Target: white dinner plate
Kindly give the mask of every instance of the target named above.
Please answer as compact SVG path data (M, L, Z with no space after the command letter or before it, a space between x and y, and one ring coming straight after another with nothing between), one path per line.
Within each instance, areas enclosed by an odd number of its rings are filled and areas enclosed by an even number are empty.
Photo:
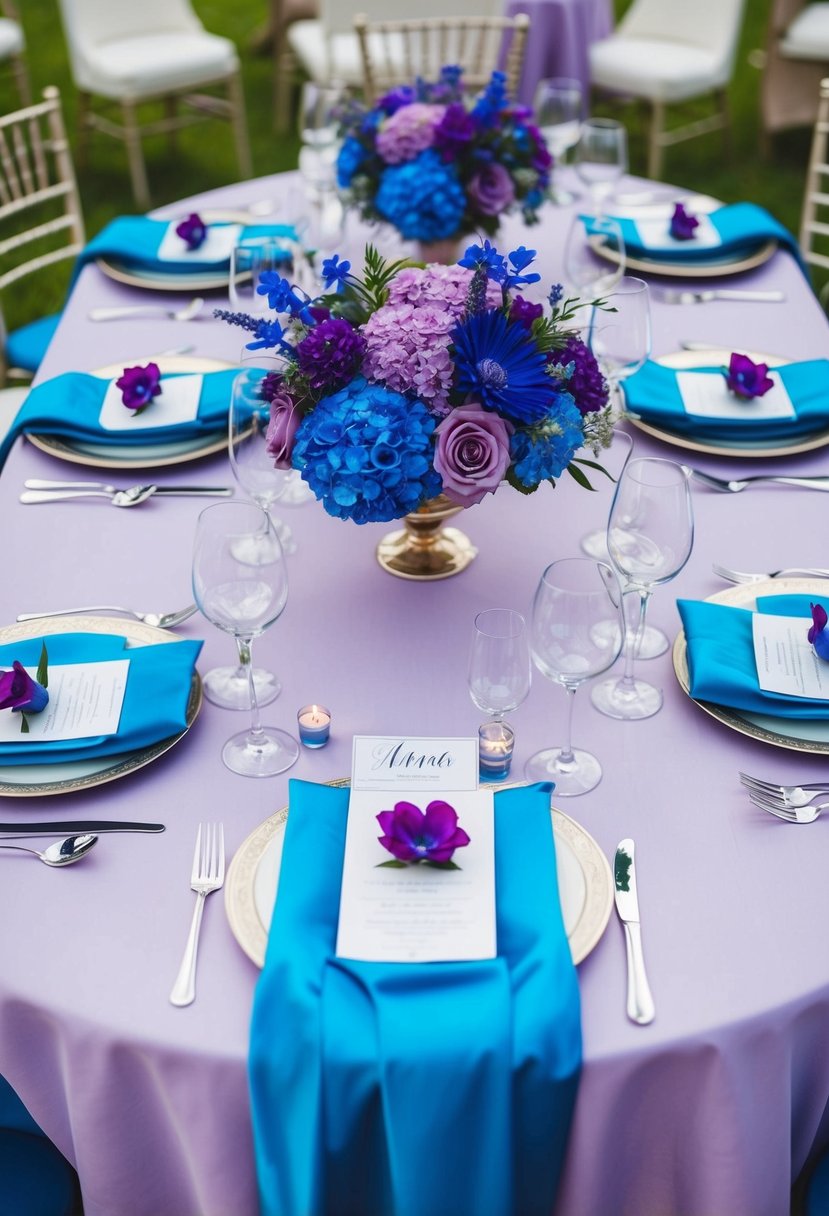
M612 875L608 861L596 842L579 824L557 809L552 810L556 847L559 892L564 924L574 962L578 964L594 949L607 925L614 901ZM288 808L282 808L263 822L249 835L236 852L229 867L225 887L225 909L231 929L242 949L257 966L263 966L279 874ZM340 780L328 784L343 785L348 781Z

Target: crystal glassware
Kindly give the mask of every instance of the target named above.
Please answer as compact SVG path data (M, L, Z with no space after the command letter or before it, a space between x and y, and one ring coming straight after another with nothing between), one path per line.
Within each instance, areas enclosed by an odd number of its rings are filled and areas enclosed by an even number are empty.
M472 702L496 721L502 721L505 715L522 703L528 694L531 683L531 664L525 620L521 614L511 609L496 608L482 611L475 617L468 664L468 686Z
M616 120L604 118L590 118L582 124L579 139L575 148L574 161L576 172L588 190L597 214L601 213L616 184L627 170L627 135L625 127Z
M625 592L638 594L639 610L635 638L625 649L625 669L622 678L604 681L593 688L591 698L596 708L610 717L633 720L650 717L660 709L663 699L661 690L634 676L637 641L645 626L648 603L655 587L673 579L685 565L692 550L694 529L691 496L687 474L680 464L660 458L637 458L629 462L617 487L608 524L608 548L613 566L624 580Z
M563 262L564 279L568 291L584 299L604 297L611 293L624 274L626 257L623 235L619 222L611 217L603 216L585 219L574 215L566 237ZM601 249L610 249L614 255L610 258L604 255Z
M551 201L557 205L564 205L574 201L574 195L555 184L555 169L564 162L567 152L578 143L584 112L584 98L580 80L563 77L541 79L536 88L534 104L535 120L554 159L554 163L550 194Z
M346 97L345 87L336 82L322 84L307 80L302 86L299 107L299 130L301 141L298 166L305 186L307 203L309 208L307 238L314 247L323 248L338 240L344 221L344 210L337 193L336 165L340 142L339 129L340 112Z
M192 577L195 602L204 616L213 625L236 638L240 663L247 676L251 719L250 728L230 738L222 750L222 759L230 770L243 776L261 777L277 775L292 766L300 755L297 740L286 731L262 726L251 664L252 639L262 634L278 619L285 607L288 593L287 568L279 540L268 514L255 504L231 502L212 505L201 512L198 521L193 553Z
M622 381L641 368L651 353L652 339L649 286L642 278L626 275L618 280L607 300L608 310L594 307L590 330L590 346L616 398L620 411L625 407L620 386Z
M567 724L563 746L544 749L531 757L525 765L525 775L529 781L554 781L556 796L575 796L592 790L601 780L602 770L598 759L590 752L572 747L572 717L576 691L584 681L606 671L619 656L621 644L621 590L616 574L608 564L585 557L574 557L553 562L543 573L534 598L531 631L531 653L535 665L548 679L563 686L568 694ZM620 625L617 644L609 646L596 637L596 627L615 613Z

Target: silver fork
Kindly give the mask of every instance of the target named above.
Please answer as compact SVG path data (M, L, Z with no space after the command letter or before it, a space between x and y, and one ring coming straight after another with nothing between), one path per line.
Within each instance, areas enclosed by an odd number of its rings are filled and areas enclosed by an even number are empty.
M34 613L23 613L16 616L17 623L44 618L91 613L117 613L132 617L149 625L164 629L173 628L193 616L198 610L195 604L190 604L184 609L163 614L143 613L124 607L108 605L88 606L75 608Z
M223 824L201 823L197 833L190 884L197 897L187 941L181 965L169 999L176 1006L188 1006L195 998L195 981L199 936L206 896L222 887L224 881L225 859Z
M829 569L800 567L779 569L771 572L757 573L738 571L712 562L712 569L715 574L729 582L737 584L745 584L788 576L797 577L806 577L829 578Z
M805 783L801 785L784 785L768 782L745 773L739 772L741 782L749 791L758 793L769 801L780 801L784 806L794 808L800 806L805 806L814 801L821 794L829 795L829 783Z
M785 300L784 292L777 290L711 289L703 290L692 290L669 288L664 288L656 297L666 303L675 304L690 304L710 302L716 300L733 300L767 302L780 302Z
M779 803L769 800L759 793L749 791L750 802L759 808L789 823L801 824L814 822L824 810L829 809L829 802L795 807L787 807Z
M715 490L726 493L739 493L753 485L768 484L777 484L793 486L799 488L829 491L829 476L816 476L812 477L779 475L756 475L730 480L716 477L686 465L681 465L686 475Z

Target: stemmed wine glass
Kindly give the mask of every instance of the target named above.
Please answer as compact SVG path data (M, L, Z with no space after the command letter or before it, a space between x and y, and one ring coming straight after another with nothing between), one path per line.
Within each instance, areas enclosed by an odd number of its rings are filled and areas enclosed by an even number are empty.
M299 156L299 169L303 179L310 210L308 237L313 245L324 246L340 233L344 217L344 211L337 193L336 164L339 147L339 113L346 96L344 87L336 82L321 84L307 80L302 86L299 107L299 128L302 145Z
M192 576L195 601L203 615L213 625L235 637L241 664L247 676L251 717L250 729L233 736L222 749L222 760L231 771L244 776L261 777L277 775L292 766L299 757L298 741L281 729L262 726L251 664L251 642L273 624L285 608L288 592L286 564L279 540L267 513L254 504L232 502L212 505L201 512L197 525L193 555Z
M611 566L585 556L554 561L544 572L535 595L532 613L531 650L534 663L547 678L564 686L568 694L567 726L563 746L539 751L526 762L525 775L531 781L555 781L555 795L572 796L588 792L599 783L602 773L601 764L592 753L572 747L572 718L575 693L582 682L605 671L614 663L620 652L622 631L622 596L618 580ZM615 645L604 645L596 636L596 626L616 613L620 630Z
M558 186L554 186L555 169L563 163L568 150L578 142L584 111L584 100L580 81L563 76L540 80L536 88L534 104L535 120L554 159L553 176L550 193L551 202L558 205L568 204L574 200L574 195Z
M594 687L591 698L597 709L613 718L636 719L651 717L661 708L663 698L661 690L633 676L638 640L645 626L648 603L655 587L673 579L685 565L692 550L694 529L691 496L687 474L680 464L660 458L637 458L629 462L617 487L608 522L608 548L613 566L624 579L625 590L639 595L639 613L635 639L626 646L624 675L619 679L609 679Z
M468 666L468 687L473 703L497 722L503 721L504 715L522 703L528 694L531 682L531 668L529 648L524 617L515 610L498 608L483 611L475 617Z
M650 355L652 340L649 287L645 281L635 276L622 276L616 284L607 302L612 312L594 308L590 334L590 345L617 400L620 411L624 406L620 385L622 381L641 368Z
M595 218L574 216L566 237L563 261L564 277L567 289L584 299L606 296L611 293L624 274L626 257L623 233L618 220L605 216ZM612 256L608 257L603 251L610 251Z
M600 215L616 183L627 170L627 135L625 127L617 121L604 118L590 118L582 124L579 140L575 147L574 162L577 174L588 189L596 212Z

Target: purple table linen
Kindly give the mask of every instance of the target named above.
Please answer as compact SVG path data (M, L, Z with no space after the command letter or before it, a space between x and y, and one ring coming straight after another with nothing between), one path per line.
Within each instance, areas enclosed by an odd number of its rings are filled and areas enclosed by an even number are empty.
M519 97L522 103L532 106L537 85L541 79L556 76L573 78L580 81L585 98L589 96L590 77L588 49L591 43L607 36L614 26L611 0L508 0L504 10L508 16L526 12L530 19L530 31L526 47Z
M496 605L528 610L540 572L552 559L576 553L582 535L606 521L609 492L589 494L565 478L528 499L505 488L456 520L479 547L469 571L445 582L417 585L389 577L374 562L374 546L389 526L357 526L330 518L315 504L282 512L297 538L287 611L254 647L255 658L279 672L284 692L264 713L265 721L293 729L297 707L316 700L333 710L331 743L273 781L244 780L223 768L219 748L244 718L206 704L190 734L158 763L92 791L49 799L3 798L3 821L86 816L161 820L169 827L162 836L109 835L82 864L60 874L15 853L3 856L0 957L0 1067L46 1132L79 1170L87 1216L256 1216L257 1206L246 1077L249 1015L257 972L232 937L219 894L207 901L195 1004L181 1011L168 1003L193 907L188 879L197 822L222 817L230 855L260 821L286 803L288 776L320 781L349 773L353 733L474 734L480 720L466 689L467 648L474 613ZM666 691L663 711L645 722L621 723L598 715L584 690L576 706L574 743L589 745L603 761L604 779L594 792L558 804L591 832L609 857L624 835L636 839L644 943L658 1018L646 1029L625 1018L625 951L617 918L580 969L585 1062L556 1215L779 1216L820 1128L829 1097L829 971L825 941L829 896L821 825L795 830L751 807L737 780L739 768L779 779L816 780L826 773L826 760L770 747L725 729L685 698L666 655L641 668ZM25 477L97 477L96 472L49 457L21 439L0 477L0 552L7 575L0 583L0 620L10 623L18 612L96 602L165 611L190 600L190 553L199 500L167 498L124 512L96 500L24 508L17 499ZM711 560L751 570L827 563L822 520L829 501L817 494L771 487L726 497L695 487L696 545L686 569L653 597L652 619L673 636L678 628L675 597L705 597L724 585L711 574ZM782 289L786 304L654 305L654 354L672 352L681 339L719 343L803 359L829 354L829 325L793 260L785 253L739 279L739 286ZM239 358L240 334L210 320L90 323L89 307L149 300L149 295L106 280L93 265L83 271L40 375L129 361L190 342L201 356ZM562 739L565 693L537 675L529 698L511 717L517 733L515 776L533 751ZM545 280L557 277L571 211L549 209L537 230L506 223L501 245L537 244ZM158 481L233 484L227 459L220 456L153 472ZM238 205L280 196L288 177L248 182L191 201L196 205ZM738 475L746 462L681 452L634 431L635 452L686 460L719 475ZM195 617L179 633L205 639L200 671L231 659L232 640ZM822 452L753 462L750 472L784 469L829 474L829 456ZM125 471L118 483L151 479Z

